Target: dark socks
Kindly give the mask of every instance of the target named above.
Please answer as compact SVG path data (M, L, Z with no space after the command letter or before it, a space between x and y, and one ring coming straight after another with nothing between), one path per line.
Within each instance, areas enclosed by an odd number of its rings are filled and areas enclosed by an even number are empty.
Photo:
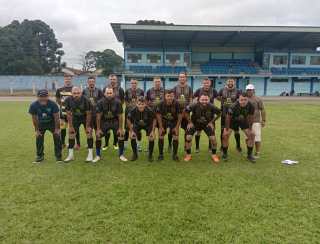
M97 156L101 156L101 140L96 140L96 154Z
M228 152L228 147L222 147L223 153L223 154L227 154Z
M191 154L191 149L186 149L186 153L189 154Z
M124 151L124 140L120 140L118 141L119 147L119 156L123 155Z
M237 149L238 148L240 148L240 134L239 133L235 133L234 135L236 142Z
M162 155L163 155L164 141L164 139L159 139L158 144L159 150L159 154Z
M76 141L77 145L80 145L80 131L78 127L76 130Z
M114 137L113 140L113 144L115 147L118 143L118 138L116 134L114 134L113 137Z
M170 132L168 135L168 139L169 147L173 146L172 145L172 138L173 140L172 135Z
M93 138L87 138L87 144L89 149L92 149L93 147Z
M153 155L154 145L154 141L149 141L149 156L152 156Z
M253 147L251 147L247 146L247 151L248 149L247 153L249 157L250 156L252 155Z
M173 140L173 155L177 155L178 147L178 140Z
M133 153L133 154L137 155L137 143L136 139L131 139L131 145Z
M62 144L65 144L66 133L66 129L62 129L61 132L61 140Z
M75 144L75 139L69 139L69 144L68 148L71 149L73 149Z
M110 133L107 133L105 136L105 146L108 147L109 145Z
M212 154L216 154L216 150L217 152L216 148L211 148Z
M195 138L196 149L199 149L200 141L200 135L196 135Z

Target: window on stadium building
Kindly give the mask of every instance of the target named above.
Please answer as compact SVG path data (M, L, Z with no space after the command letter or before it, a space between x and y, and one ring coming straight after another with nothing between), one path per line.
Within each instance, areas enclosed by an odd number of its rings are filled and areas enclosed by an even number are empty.
M311 56L310 59L310 65L320 65L320 56Z
M186 66L190 66L190 53L184 53L184 65Z
M147 63L152 64L160 64L161 62L161 55L159 54L147 54Z
M273 64L276 65L287 65L288 63L288 57L285 55L277 55L273 56Z
M166 54L166 64L169 64L175 66L175 65L179 65L181 64L180 61L180 54Z
M142 54L134 53L128 53L127 56L127 62L130 63L141 63L142 61Z
M296 55L292 56L292 64L295 65L305 65L306 63L306 56L301 56Z

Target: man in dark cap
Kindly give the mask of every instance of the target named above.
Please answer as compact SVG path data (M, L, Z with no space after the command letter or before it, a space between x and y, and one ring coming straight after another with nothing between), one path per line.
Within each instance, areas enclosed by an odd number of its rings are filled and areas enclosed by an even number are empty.
M62 157L61 153L62 149L60 133L60 127L59 108L56 103L49 99L49 95L47 90L39 90L37 94L38 99L31 104L29 108L29 114L31 114L36 136L36 153L37 155L34 163L41 163L44 159L44 136L46 131L49 130L53 135L55 156L57 162L62 162Z

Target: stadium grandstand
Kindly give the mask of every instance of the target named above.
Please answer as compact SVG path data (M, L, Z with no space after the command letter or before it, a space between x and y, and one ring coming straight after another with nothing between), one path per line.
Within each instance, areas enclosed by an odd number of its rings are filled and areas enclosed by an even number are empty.
M281 94L312 95L320 91L320 27L286 26L220 26L198 25L149 25L118 23L111 23L115 35L118 41L122 43L124 48L124 71L121 75L125 87L132 76L138 79L142 88L147 89L152 86L152 76L161 76L166 88L173 87L176 83L179 72L186 70L190 78L189 82L194 89L199 87L203 78L208 77L213 81L213 85L217 90L223 87L226 79L230 76L236 78L238 89L244 89L249 82L255 85L257 94L267 96L277 96Z

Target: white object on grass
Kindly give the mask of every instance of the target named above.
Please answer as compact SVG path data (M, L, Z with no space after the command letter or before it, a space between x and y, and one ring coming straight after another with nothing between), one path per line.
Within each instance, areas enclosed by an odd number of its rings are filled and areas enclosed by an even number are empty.
M282 163L285 164L290 165L294 165L300 163L297 161L290 160L286 159L288 160L283 160Z

